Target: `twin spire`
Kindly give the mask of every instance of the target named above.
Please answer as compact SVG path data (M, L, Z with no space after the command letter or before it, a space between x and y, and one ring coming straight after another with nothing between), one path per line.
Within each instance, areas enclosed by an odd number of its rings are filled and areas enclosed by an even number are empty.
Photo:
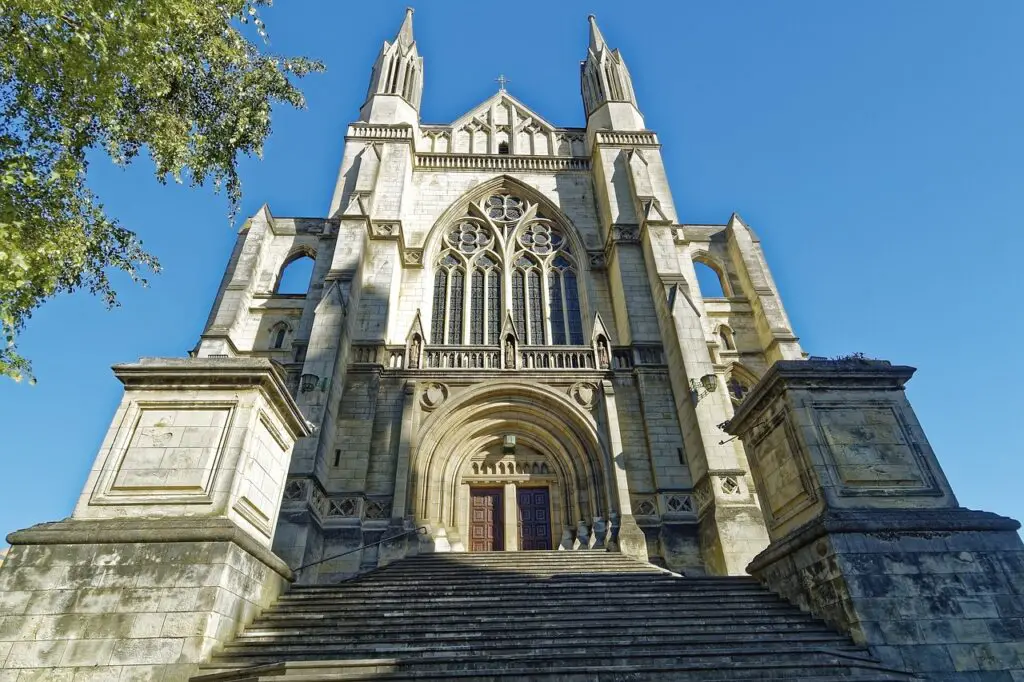
M411 7L406 9L404 20L393 42L385 41L373 69L366 102L361 113L366 117L375 97L379 95L396 95L402 98L415 110L419 109L422 92L423 59L419 56L413 33L412 15L414 11Z
M414 38L412 21L414 10L409 7L393 43L385 41L372 72L367 102L363 107L363 120L370 120L374 98L379 95L397 95L418 112L422 94L423 59L419 56ZM597 24L595 15L588 15L589 43L587 58L581 64L581 85L585 111L588 117L607 103L625 103L637 107L630 75L619 51L609 48Z

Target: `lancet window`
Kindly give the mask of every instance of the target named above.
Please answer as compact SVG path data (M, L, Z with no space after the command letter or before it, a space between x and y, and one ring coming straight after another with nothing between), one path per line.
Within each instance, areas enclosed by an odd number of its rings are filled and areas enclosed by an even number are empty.
M498 345L506 309L510 313L521 343L529 345L584 345L578 264L561 228L539 214L536 206L516 196L497 193L470 207L468 214L446 230L441 251L436 261L432 302L431 344Z

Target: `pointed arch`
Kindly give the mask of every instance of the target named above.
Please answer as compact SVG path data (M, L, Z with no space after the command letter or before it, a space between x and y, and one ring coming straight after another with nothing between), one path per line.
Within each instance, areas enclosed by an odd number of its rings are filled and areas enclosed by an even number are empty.
M704 249L691 253L691 258L698 281L697 285L703 298L730 297L734 294L727 274L728 270L725 264L719 259L712 256L710 252ZM701 267L708 268L717 280L720 290L720 296L718 291L705 291L705 287L700 286L699 282L702 278L699 271Z
M581 234L574 224L549 197L519 179L503 174L494 177L473 187L442 212L429 231L424 243L424 261L433 258L443 248L443 238L446 227L454 223L471 211L471 206L490 195L502 192L514 194L538 205L545 216L561 228L567 239L573 253L580 254L587 253Z
M511 311L522 344L586 345L587 288L585 274L588 264L581 235L568 217L546 196L523 182L503 174L473 188L445 210L428 233L424 248L424 263L433 270L433 295L430 339L432 344L494 345L501 342L497 332L505 310ZM480 258L496 261L480 267ZM460 334L457 322L465 327ZM458 260L461 269L453 267Z
M459 484L458 475L467 460L489 443L498 442L512 432L520 442L549 455L565 486L569 522L601 516L613 508L611 474L604 465L609 459L592 415L561 392L544 385L497 381L484 383L446 402L423 421L411 453L410 480L411 510L419 521L452 527L457 522L455 503Z
M316 257L316 251L309 246L303 245L292 250L281 263L274 285L273 293L285 295L299 295L306 294L311 284Z

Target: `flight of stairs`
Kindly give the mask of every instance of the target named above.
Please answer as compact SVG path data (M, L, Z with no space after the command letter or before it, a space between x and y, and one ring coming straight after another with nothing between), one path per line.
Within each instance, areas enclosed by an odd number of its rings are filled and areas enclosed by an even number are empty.
M201 670L193 682L287 682L337 680L553 680L577 681L704 680L762 680L873 681L918 679L878 665L862 647L769 592L751 578L681 578L653 566L608 552L512 552L479 554L429 554L407 559L338 585L295 586Z

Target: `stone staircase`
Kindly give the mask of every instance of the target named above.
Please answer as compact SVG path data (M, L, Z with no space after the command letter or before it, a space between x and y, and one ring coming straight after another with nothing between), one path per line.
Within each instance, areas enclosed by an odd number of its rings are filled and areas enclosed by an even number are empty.
M295 586L201 670L193 682L236 682L354 680L563 680L567 681L714 680L776 680L859 681L912 680L918 678L883 667L848 638L765 590L752 578L681 578L650 565L608 552L519 552L478 554L430 554L407 559L338 585Z

